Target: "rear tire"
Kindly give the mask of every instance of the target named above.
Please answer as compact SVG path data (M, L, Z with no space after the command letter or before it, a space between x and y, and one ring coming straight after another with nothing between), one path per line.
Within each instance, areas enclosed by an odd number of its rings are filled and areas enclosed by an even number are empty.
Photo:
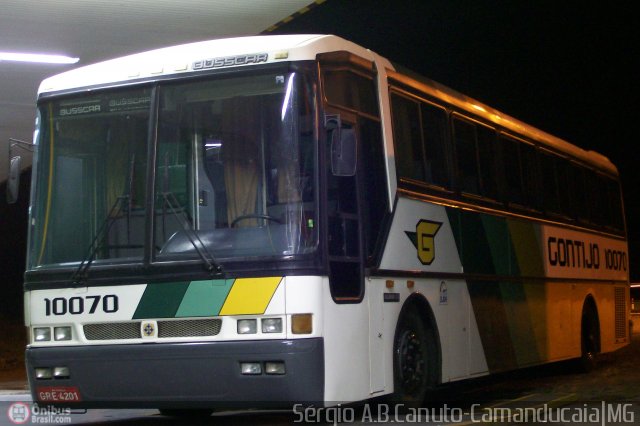
M592 302L586 302L583 308L581 323L581 356L577 361L577 365L579 372L586 373L590 372L597 368L597 357L600 351L599 332L599 321L596 309Z

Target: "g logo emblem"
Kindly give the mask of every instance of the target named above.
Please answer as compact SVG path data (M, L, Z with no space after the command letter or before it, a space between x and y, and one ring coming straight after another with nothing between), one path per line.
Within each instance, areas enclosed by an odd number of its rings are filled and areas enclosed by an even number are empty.
M405 232L416 248L418 258L423 265L430 265L435 259L435 236L442 225L442 223L422 219L416 224L416 233L409 232Z

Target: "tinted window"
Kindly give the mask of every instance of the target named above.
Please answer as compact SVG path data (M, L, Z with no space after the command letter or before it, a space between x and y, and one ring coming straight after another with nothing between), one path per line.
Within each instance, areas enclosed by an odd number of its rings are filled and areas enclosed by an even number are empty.
M519 144L520 154L520 161L522 173L522 187L526 206L537 210L541 210L541 205L538 187L537 156L534 146L528 144L522 143Z
M498 193L498 181L496 172L497 154L495 136L495 130L478 124L476 127L477 132L478 152L480 166L482 193L485 197L497 199Z
M423 136L425 155L425 166L426 181L444 187L449 187L450 185L447 149L447 116L445 110L426 103L421 103L422 132Z
M371 115L378 116L378 105L376 95L376 89L374 81L370 78L365 77L347 70L325 70L323 74L324 78L324 92L327 99L330 103L366 113Z
M582 221L588 221L590 218L588 213L588 209L586 195L586 189L584 175L584 170L575 164L569 164L569 192L567 195L571 198L574 217Z
M556 167L557 157L556 157L549 153L541 153L540 157L540 163L542 183L543 207L544 211L557 214L561 213L560 202L556 174Z
M505 136L501 136L500 138L503 154L503 161L505 173L505 177L507 184L507 193L508 201L515 204L524 205L524 191L522 181L522 172L520 164L520 159L518 146L518 142Z
M423 146L420 125L420 119L419 104L414 101L396 94L392 94L392 103L393 125L394 143L396 159L396 164L398 176L423 181L425 180L424 165L423 160L424 156L422 150Z
M464 192L481 195L478 163L478 159L476 149L476 137L475 126L468 122L454 118L454 134L458 172L459 183L460 189Z
M364 168L363 174L364 182L364 220L365 240L368 256L373 256L376 244L379 239L388 207L386 169L381 133L380 123L374 120L362 118L360 127L362 142L362 153Z

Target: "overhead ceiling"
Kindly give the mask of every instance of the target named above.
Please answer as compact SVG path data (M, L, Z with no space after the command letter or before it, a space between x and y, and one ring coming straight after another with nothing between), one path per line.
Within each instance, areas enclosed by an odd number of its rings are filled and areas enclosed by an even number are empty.
M0 181L4 181L6 176L7 153L5 145L10 137L30 141L33 130L36 93L39 84L45 77L77 67L119 56L166 46L229 36L257 34L311 4L323 2L309 0L47 0L3 0L0 11L0 51L57 54L81 58L75 65L53 65L0 61Z

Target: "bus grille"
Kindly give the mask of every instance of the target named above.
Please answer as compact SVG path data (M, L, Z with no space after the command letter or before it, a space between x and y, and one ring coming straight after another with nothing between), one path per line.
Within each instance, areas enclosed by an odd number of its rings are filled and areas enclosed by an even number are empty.
M199 337L215 336L219 334L221 327L222 319L197 319L195 320L166 320L158 321L158 338ZM87 340L113 340L142 339L140 328L141 324L140 320L135 322L97 323L83 325L84 333Z
M615 295L615 339L624 339L627 337L626 330L626 302L625 293L626 289L622 287L616 287L614 297Z
M140 322L123 322L121 323L103 323L87 324L83 326L86 340L109 340L132 339L141 338L140 326Z
M221 319L202 319L200 320L185 320L163 321L158 321L158 338L184 337L194 337L215 336L220 332L221 324Z

